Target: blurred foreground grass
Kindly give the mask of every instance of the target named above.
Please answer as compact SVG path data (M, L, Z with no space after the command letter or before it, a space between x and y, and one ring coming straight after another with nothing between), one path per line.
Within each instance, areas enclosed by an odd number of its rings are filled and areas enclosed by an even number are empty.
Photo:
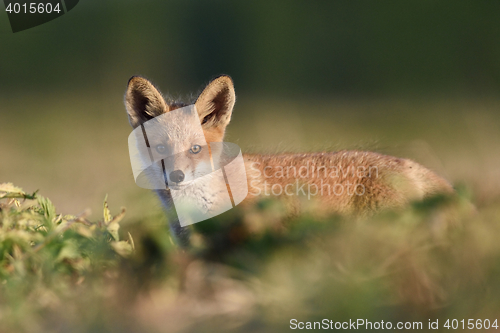
M246 210L234 209L212 219L194 225L193 248L185 253L174 246L165 223L146 219L118 228L123 212L113 218L105 201L103 218L96 222L89 222L85 216L65 216L57 214L49 199L26 194L12 185L2 184L0 192L0 326L3 332L282 332L289 331L290 320L319 321L326 319L342 322L360 318L374 322L422 322L425 330L429 320L439 320L441 331L447 319L489 319L492 323L500 317L500 242L500 200L480 207L477 213L470 214L467 195L462 189L456 198L439 198L416 204L401 212L388 212L369 218L355 220L332 216L319 219L306 214L293 218L284 218L284 210L279 201L264 200Z

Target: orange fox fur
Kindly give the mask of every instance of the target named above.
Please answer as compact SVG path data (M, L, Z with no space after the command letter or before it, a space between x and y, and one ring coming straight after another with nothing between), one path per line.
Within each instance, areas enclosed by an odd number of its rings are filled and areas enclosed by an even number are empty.
M451 185L445 180L426 168L411 160L384 155L372 152L351 151L293 154L259 155L244 154L249 190L247 201L266 195L286 196L290 194L312 196L321 203L322 210L343 213L362 213L375 211L380 209L401 207L414 200L419 200L440 193L446 194L453 192ZM225 130L230 121L236 99L232 79L228 76L219 76L210 82L197 99L195 103L207 142L223 142ZM147 120L186 105L165 99L158 90L146 79L134 76L129 82L125 102L131 125L135 128ZM172 200L167 190L156 191L167 210L172 210ZM183 228L174 224L171 228L181 240L187 237Z
M403 206L411 201L420 200L438 194L449 194L453 192L451 185L445 180L426 168L411 160L384 155L372 152L356 151L341 151L335 152L269 155L245 155L251 197L257 194L264 195L274 195L282 191L282 196L288 185L288 194L294 195L300 194L297 187L302 185L302 194L306 196L312 195L323 204L323 209L340 213L362 213L371 212L384 208L395 208ZM295 187L291 186L295 180Z

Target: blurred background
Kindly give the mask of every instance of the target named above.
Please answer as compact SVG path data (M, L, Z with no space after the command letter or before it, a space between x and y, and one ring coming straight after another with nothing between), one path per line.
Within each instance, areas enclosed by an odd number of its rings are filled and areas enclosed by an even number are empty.
M16 183L28 191L40 189L64 212L100 207L101 200L107 192L111 205L127 205L129 216L139 216L158 207L154 198L146 191L135 186L128 158L127 137L130 131L123 104L123 97L127 81L132 75L142 75L150 79L166 94L181 98L198 92L213 76L223 73L233 76L238 99L226 140L239 144L246 152L311 150L368 149L416 159L454 182L465 182L487 194L498 190L500 62L500 3L496 1L337 1L333 2L309 1L117 1L83 1L71 12L49 23L15 34L11 32L6 14L0 15L0 134L0 179Z
M52 200L60 213L76 214L91 207L93 221L102 217L102 201L106 194L113 214L123 205L128 209L122 224L129 225L139 251L116 277L96 269L102 284L71 284L70 297L57 301L51 288L44 287L31 298L15 296L43 309L34 316L55 323L51 330L40 328L37 321L22 320L25 310L8 305L0 309L0 316L22 325L36 325L26 331L72 331L121 332L142 331L130 323L139 315L142 324L156 327L152 332L181 331L193 320L197 332L219 331L220 324L250 332L274 332L287 329L292 315L310 320L357 318L410 320L419 310L419 319L445 318L498 318L500 262L499 234L500 169L500 1L409 0L405 1L305 1L293 0L215 1L86 0L58 19L13 35L5 12L0 14L0 182L11 182L29 192L38 191ZM211 261L200 255L188 266L169 240L159 202L151 192L135 185L128 155L127 138L131 131L122 100L130 76L144 75L171 97L191 99L215 76L224 73L233 77L238 98L226 139L239 145L244 152L325 151L348 149L370 150L415 159L469 192L480 214L471 223L448 234L442 232L436 211L409 213L352 226L334 219L326 233L323 224L311 233L308 218L288 235L275 234L276 210L255 208L251 216L223 215L212 224L224 226L222 232L207 222L197 224L201 235L212 232L218 240L231 234L222 222L239 223L247 218L270 224L270 235L225 252L233 257ZM139 291L164 265L171 276L155 280L155 292L127 308L120 285ZM225 318L205 326L213 314L235 314L234 322ZM211 281L216 301L203 298L207 280ZM269 247L290 242L293 246L274 254ZM223 251L207 236L207 248ZM188 291L178 298L184 279ZM62 280L55 280L53 291L60 287ZM53 309L52 316L45 316L47 308ZM113 288L104 288L111 278Z

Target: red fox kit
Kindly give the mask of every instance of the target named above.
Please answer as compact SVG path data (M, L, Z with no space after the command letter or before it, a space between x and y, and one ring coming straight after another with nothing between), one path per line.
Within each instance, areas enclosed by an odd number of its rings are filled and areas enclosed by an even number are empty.
M403 206L414 200L419 200L438 194L448 194L453 192L451 185L445 180L426 168L410 160L371 152L353 151L268 155L243 155L245 165L248 188L248 195L245 201L264 196L302 196L316 199L325 210L330 212L362 214L385 208L395 208ZM169 216L171 230L182 245L189 245L189 229L181 227L175 213L170 189L182 190L189 178L197 173L196 157L202 146L198 141L215 142L222 142L226 128L230 121L236 97L231 77L223 75L212 80L194 102L204 138L197 138L194 134L194 127L199 125L181 118L162 124L165 129L165 136L156 148L162 150L168 147L183 146L186 153L184 158L187 162L174 171L164 176L169 185L166 189L156 190ZM126 108L131 126L135 129L149 120L188 105L165 99L156 87L146 79L141 77L132 77L129 81L125 99ZM221 189L215 186L206 185L195 194L201 203L209 208L216 201Z

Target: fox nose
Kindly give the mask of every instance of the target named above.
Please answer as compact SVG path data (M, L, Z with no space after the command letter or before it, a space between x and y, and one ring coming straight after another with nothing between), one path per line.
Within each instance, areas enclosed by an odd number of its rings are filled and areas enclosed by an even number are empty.
M179 170L174 170L176 171L172 171L169 175L170 180L174 182L179 183L183 181L185 177L183 171Z

